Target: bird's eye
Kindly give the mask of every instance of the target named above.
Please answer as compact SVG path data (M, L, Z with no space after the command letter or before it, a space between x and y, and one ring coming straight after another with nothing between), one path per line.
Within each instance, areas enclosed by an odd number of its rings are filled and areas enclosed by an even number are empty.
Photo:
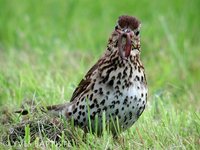
M138 36L140 32L138 30L137 32L136 30L135 35Z

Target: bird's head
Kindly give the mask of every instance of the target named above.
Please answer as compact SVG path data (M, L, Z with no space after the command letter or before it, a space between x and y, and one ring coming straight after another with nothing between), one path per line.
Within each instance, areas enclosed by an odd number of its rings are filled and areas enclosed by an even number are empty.
M126 59L130 56L131 52L131 51L136 49L140 51L140 28L141 24L140 24L139 20L134 17L125 15L121 16L120 16L115 27L115 29L110 39L109 38L109 43L115 47L119 50L119 55L122 57L120 58Z

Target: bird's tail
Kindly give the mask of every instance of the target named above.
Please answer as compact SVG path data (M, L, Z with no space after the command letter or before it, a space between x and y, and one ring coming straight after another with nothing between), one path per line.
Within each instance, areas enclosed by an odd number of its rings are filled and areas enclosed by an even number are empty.
M41 112L50 113L55 115L58 116L62 115L65 110L69 107L69 103L64 104L54 105L42 107L30 109L31 110L25 109L21 109L14 112L14 113L18 113L22 115L26 115L32 113L32 112L36 112L41 111Z

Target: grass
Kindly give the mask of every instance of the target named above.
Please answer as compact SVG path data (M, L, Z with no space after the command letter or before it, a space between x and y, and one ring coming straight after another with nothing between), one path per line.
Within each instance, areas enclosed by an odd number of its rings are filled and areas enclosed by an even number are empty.
M1 110L6 109L10 112L20 107L24 100L32 100L36 101L38 105L45 105L62 103L69 100L74 89L87 70L95 63L104 51L109 36L112 31L118 16L125 14L134 15L141 19L142 25L141 37L142 47L142 59L146 69L149 91L148 106L139 120L127 131L122 133L118 140L112 138L112 135L106 133L101 138L91 134L86 135L85 143L80 140L80 145L68 144L71 149L163 149L198 149L200 146L200 86L200 67L199 56L200 38L199 26L200 22L199 15L199 1L180 0L174 1L157 1L155 2L146 0L138 1L97 1L93 2L88 0L82 1L67 0L69 1L56 1L52 0L44 1L31 0L27 1L23 0L18 0L10 2L6 0L0 0L0 102ZM29 141L29 130L27 126L25 144L23 141L13 146L0 144L0 149L8 148L13 149L17 147L29 149L64 149L64 147L46 139L42 143L37 140L31 144ZM17 116L12 116L15 124L21 121ZM6 126L0 125L0 132L3 132Z

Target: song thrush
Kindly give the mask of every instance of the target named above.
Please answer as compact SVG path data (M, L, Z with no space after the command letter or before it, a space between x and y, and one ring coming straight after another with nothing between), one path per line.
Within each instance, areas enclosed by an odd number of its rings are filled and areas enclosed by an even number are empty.
M130 16L120 16L117 22L117 24L108 41L107 47L105 52L101 58L98 61L87 73L73 93L70 102L66 104L50 106L46 107L46 109L58 115L62 115L67 120L73 119L74 124L84 129L89 129L89 123L91 123L92 130L95 130L96 126L101 133L102 127L102 117L105 113L105 118L107 123L113 122L117 123L121 130L124 130L132 126L135 122L140 116L145 108L147 100L147 84L143 65L140 59L140 54L141 50L140 45L140 24L139 20L134 17ZM111 131L116 132L112 129Z

